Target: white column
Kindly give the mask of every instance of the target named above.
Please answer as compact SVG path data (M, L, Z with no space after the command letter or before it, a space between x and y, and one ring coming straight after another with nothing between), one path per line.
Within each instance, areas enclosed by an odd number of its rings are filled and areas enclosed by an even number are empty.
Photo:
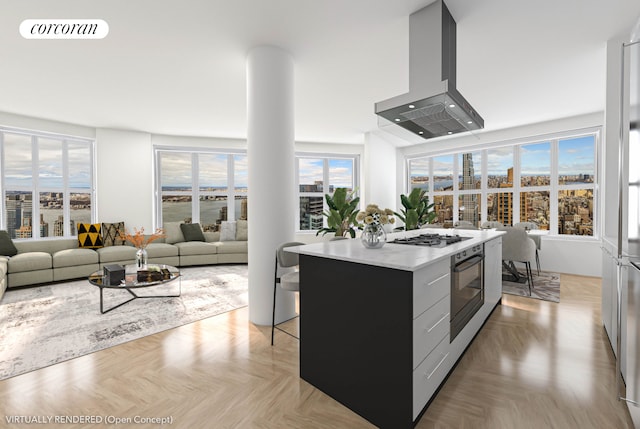
M248 164L248 220L249 312L250 321L259 325L270 325L272 317L275 253L277 246L284 242L293 241L295 216L294 137L294 65L292 57L280 48L267 46L253 48L249 53L247 63ZM276 323L289 319L295 315L295 298L293 293L283 291L279 288L276 306Z

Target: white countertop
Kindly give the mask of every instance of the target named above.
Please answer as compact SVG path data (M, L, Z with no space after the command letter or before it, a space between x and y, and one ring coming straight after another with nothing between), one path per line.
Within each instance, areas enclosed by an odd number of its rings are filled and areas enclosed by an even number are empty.
M381 249L367 249L361 242L359 238L315 243L287 248L286 250L295 253L364 264L409 271L416 271L440 259L447 258L460 251L503 235L505 231L481 230L427 229L405 231L387 234L387 242ZM440 248L389 243L397 238L414 236L427 233L433 233L464 236L472 238Z

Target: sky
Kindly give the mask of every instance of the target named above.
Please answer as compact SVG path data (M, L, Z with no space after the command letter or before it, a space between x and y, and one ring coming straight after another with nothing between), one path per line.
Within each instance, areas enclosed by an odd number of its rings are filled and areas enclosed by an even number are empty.
M505 176L508 169L514 166L514 148L519 148L520 152L521 175L549 175L551 168L551 142L542 142L533 144L487 149L487 175ZM558 142L558 175L595 174L595 149L594 136L586 136L563 140ZM453 155L433 156L433 176L453 175ZM410 161L411 176L425 176L429 174L429 158L418 158ZM480 167L481 163L480 152L473 152L474 168L477 176L481 171ZM461 156L457 158L460 164L459 168L461 172Z
M329 159L329 185L333 185L335 188L340 187L353 188L353 159ZM298 158L299 174L299 185L313 184L317 181L323 181L324 159Z
M31 137L16 134L4 133L4 139L5 155L4 153L5 187L8 191L20 189L26 187L30 189L33 185L33 164L31 151L24 149L31 147ZM59 190L64 187L63 178L63 142L59 140L39 138L38 181L39 189L44 190L50 189ZM88 143L68 142L68 150L69 188L91 189L91 174L90 147Z
M192 184L192 153L161 152L161 165L162 187L175 187L190 188ZM198 158L199 184L200 188L226 188L228 185L228 154L208 153L198 153ZM246 188L248 183L248 178L247 157L244 155L233 155L234 162L235 184L235 188Z

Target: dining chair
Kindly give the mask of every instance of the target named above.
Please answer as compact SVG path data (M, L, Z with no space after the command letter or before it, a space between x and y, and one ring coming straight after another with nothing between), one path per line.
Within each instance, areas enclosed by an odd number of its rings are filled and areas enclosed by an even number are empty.
M502 259L503 265L514 277L518 281L521 275L515 266L514 262L524 263L525 267L529 290L530 297L533 286L533 276L531 266L531 261L535 260L535 256L536 246L534 241L528 237L526 232L523 228L507 227L502 227L497 229L499 231L504 231L507 233L502 236Z
M502 227L505 225L501 222L497 221L486 221L482 223L481 228L486 229L497 228Z
M433 223L431 224L425 224L421 226L420 225L420 229L432 229L443 228L443 224L441 223Z
M533 222L519 222L514 224L514 227L519 228L525 229L525 231L538 230L539 228L537 224ZM539 252L541 247L541 243L540 236L536 236L535 238L532 238L536 245L536 260L537 272L540 276L540 267Z
M471 222L462 220L461 221L457 221L454 225L454 229L461 230L478 230L479 228Z
M286 272L279 275L284 269L289 268L297 267L299 263L299 255L296 253L287 252L283 249L293 246L303 245L306 243L298 242L287 242L280 245L276 250L274 280L273 303L272 323L271 345L274 346L274 331L277 329L295 338L299 338L294 335L276 326L275 322L276 302L277 287L280 286L282 290L293 292L299 292L299 270Z

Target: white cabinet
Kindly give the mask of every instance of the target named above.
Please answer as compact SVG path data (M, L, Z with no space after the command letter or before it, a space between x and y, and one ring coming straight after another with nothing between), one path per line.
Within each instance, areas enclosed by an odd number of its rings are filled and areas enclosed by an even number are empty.
M498 237L485 243L485 302L494 303L500 300L502 292L502 238Z
M413 278L413 315L414 319L444 297L450 295L450 257L434 263L414 273Z
M451 366L448 359L449 354L451 263L448 257L414 273L413 278L413 382L413 420L417 417L447 374Z

